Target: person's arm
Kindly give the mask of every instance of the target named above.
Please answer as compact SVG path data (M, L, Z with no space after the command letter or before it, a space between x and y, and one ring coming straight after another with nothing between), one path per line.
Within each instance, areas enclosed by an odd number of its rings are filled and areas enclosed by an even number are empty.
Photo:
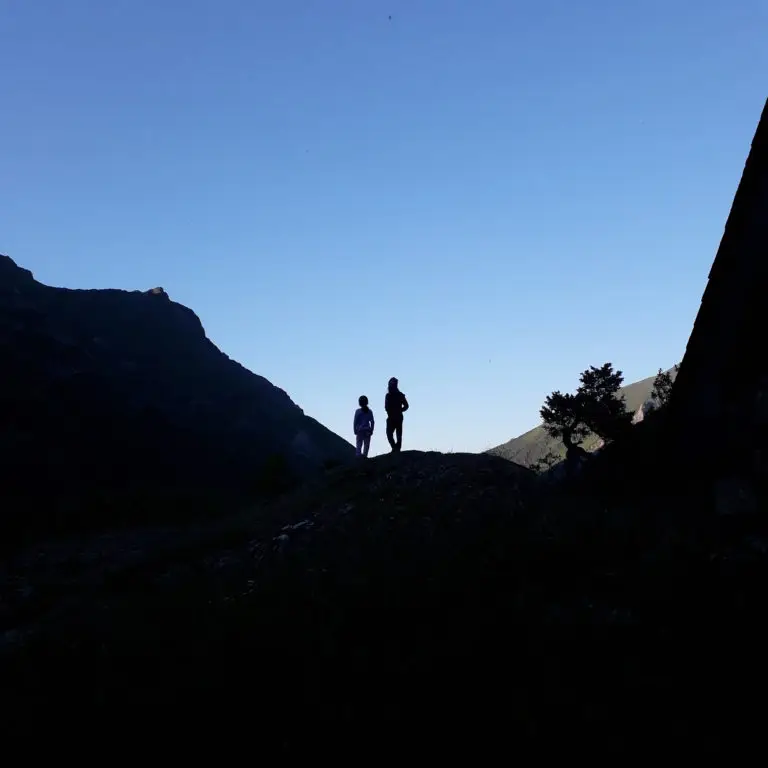
M372 410L370 410L370 419L371 435L373 435L375 424L374 415Z
M358 423L358 416L359 410L355 412L353 420L353 432L356 436L357 435Z
M407 400L404 394L402 396L402 403L401 408L403 413L409 409L409 405Z

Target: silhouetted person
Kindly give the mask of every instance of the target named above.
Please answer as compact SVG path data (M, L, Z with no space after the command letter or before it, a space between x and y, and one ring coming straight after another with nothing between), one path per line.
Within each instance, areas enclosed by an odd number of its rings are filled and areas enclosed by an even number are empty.
M402 444L403 414L409 407L406 397L398 388L398 382L397 378L393 377L388 381L388 391L385 397L385 410L387 415L386 426L386 434L393 453L400 452Z
M360 407L356 411L354 417L353 427L356 438L356 456L367 458L370 444L370 440L373 433L375 424L372 410L368 407L368 399L365 395L361 395L358 401Z

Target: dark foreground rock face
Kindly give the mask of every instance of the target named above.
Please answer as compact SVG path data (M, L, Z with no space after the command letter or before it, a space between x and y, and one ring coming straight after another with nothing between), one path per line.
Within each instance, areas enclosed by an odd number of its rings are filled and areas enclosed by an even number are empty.
M202 651L208 641L188 635L175 610L159 624L141 619L129 630L112 620L127 606L151 614L154 605L195 602L195 613L208 611L207 606L246 605L253 618L269 604L291 622L305 621L308 607L329 630L338 622L349 595L373 607L383 594L406 602L418 592L437 593L447 588L450 573L486 578L508 549L506 535L520 523L524 497L534 487L535 473L502 459L482 455L405 452L396 456L386 455L329 471L281 497L214 520L174 526L149 526L36 543L0 564L0 582L5 586L0 604L1 651L8 652L39 646L58 653L100 649L108 654L163 654L169 633L183 632L191 653ZM360 614L350 613L345 618L354 624ZM294 633L277 629L283 640ZM115 578L126 587L115 592ZM250 637L247 642L261 643L264 638Z
M0 256L0 470L3 488L2 529L7 537L13 532L46 532L120 522L133 522L189 513L194 507L281 489L327 462L345 461L354 455L350 444L304 414L285 392L231 360L207 339L199 318L189 309L171 301L165 291L71 290L43 286L8 257Z
M507 743L602 749L611 744L662 743L671 738L698 739L712 727L729 734L735 717L747 728L752 699L735 697L735 686L763 684L766 610L762 586L768 582L768 533L763 516L721 517L709 490L694 477L688 483L611 486L605 494L594 476L590 488L542 489L531 472L494 456L405 452L330 471L324 477L252 510L214 522L80 537L30 548L2 565L0 670L6 692L19 711L49 702L56 710L89 702L118 710L155 704L177 713L190 704L207 718L235 711L250 718L249 734L268 739L272 749L316 750L318 735L337 749L425 746L442 756L458 740L476 750Z

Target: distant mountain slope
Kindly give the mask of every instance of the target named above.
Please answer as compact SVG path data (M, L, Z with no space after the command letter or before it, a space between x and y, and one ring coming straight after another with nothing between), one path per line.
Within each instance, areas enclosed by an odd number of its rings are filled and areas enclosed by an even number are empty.
M499 456L523 466L529 467L550 453L564 459L565 453L562 441L549 437L542 426L539 426L501 445L489 449L487 453ZM620 391L624 397L628 410L634 413L651 397L655 375L623 387ZM600 440L597 436L591 435L584 440L583 447L590 452L598 447ZM673 367L669 372L674 379L676 372Z
M122 516L131 521L153 515L151 499L170 507L184 500L257 494L279 484L291 482L327 462L339 462L353 457L353 446L301 411L285 392L231 360L209 340L195 312L172 301L164 291L73 290L44 286L6 256L0 256L0 353L4 362L0 383L0 463L5 501L0 522L33 521L38 511L49 507L48 523L66 526L87 509L105 523Z

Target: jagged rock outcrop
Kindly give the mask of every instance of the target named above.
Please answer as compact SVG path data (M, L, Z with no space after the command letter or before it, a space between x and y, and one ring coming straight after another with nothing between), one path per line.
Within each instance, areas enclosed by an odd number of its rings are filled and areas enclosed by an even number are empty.
M5 496L0 523L62 528L82 517L85 524L150 518L165 506L170 513L190 497L197 501L258 495L277 480L282 485L330 461L344 461L354 453L351 445L305 414L283 390L226 357L208 338L195 312L171 300L162 288L141 291L60 289L42 285L5 255L0 258L0 353L4 362L0 385L0 468Z
M637 409L634 413L632 419L632 424L636 424L642 422L648 414L657 410L658 410L659 406L658 402L653 399L648 399L641 405Z

